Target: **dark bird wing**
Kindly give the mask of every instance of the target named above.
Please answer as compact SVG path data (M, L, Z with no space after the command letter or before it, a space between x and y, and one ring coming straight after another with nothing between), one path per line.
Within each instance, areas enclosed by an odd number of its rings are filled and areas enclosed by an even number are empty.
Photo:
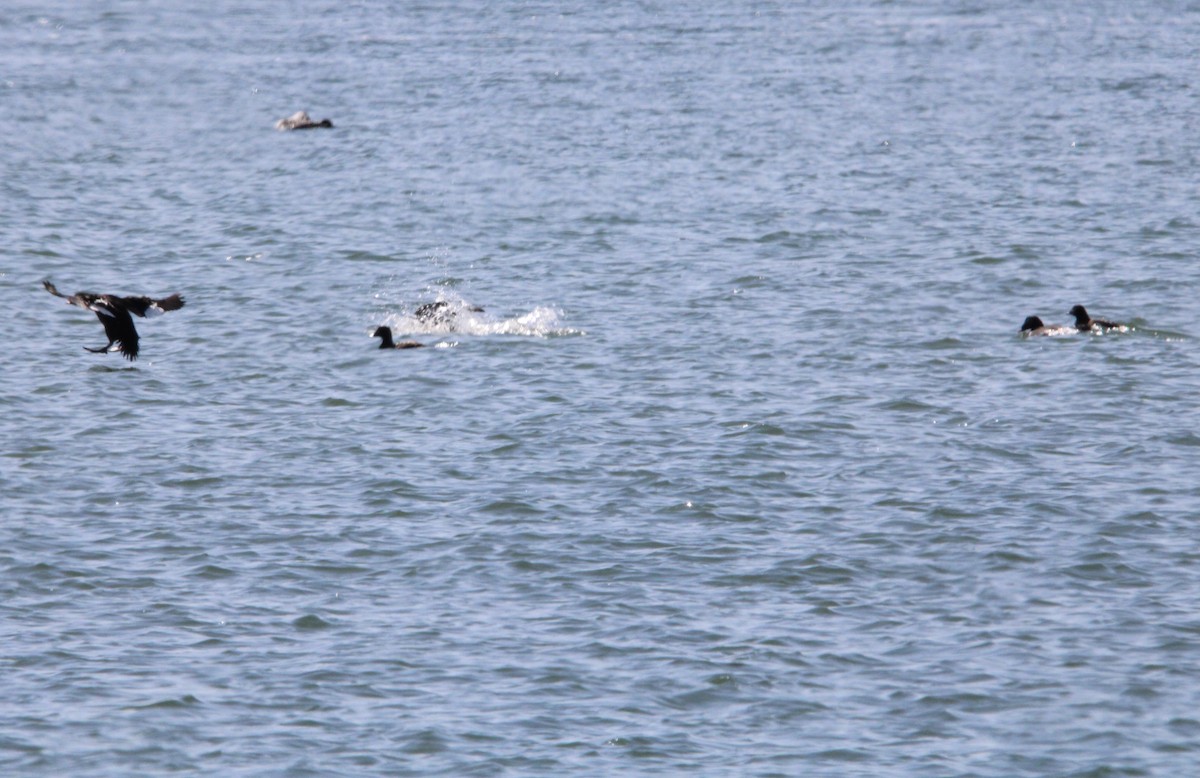
M118 303L131 313L140 317L161 315L163 313L180 309L185 303L184 299L178 294L174 294L168 297L157 300L144 296L116 298Z

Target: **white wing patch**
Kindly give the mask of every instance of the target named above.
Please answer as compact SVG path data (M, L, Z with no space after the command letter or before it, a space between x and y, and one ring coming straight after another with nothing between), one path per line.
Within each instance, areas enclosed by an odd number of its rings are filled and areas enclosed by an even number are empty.
M110 307L103 303L99 302L95 302L88 306L89 309L99 314L112 318L117 318Z

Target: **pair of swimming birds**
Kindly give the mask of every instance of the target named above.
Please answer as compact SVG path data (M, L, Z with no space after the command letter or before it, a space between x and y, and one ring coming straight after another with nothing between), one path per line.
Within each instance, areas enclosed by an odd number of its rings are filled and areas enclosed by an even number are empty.
M44 280L43 285L48 292L67 301L67 303L94 312L104 327L109 342L104 346L96 348L83 347L91 353L107 353L114 350L118 351L131 361L136 360L139 352L139 337L131 317L149 318L182 308L186 302L179 293L159 299L142 296L126 297L82 291L69 296L59 292L52 282ZM420 305L413 314L417 318L426 322L447 323L457 314L444 300ZM397 349L421 347L421 343L414 341L394 342L391 329L380 325L372 336L382 338L380 349ZM481 307L471 306L467 309L474 312L483 312Z
M1046 325L1038 316L1029 316L1022 325L1021 334L1028 336L1055 335L1061 335L1079 332L1106 331L1112 329L1120 329L1125 326L1121 323L1100 319L1095 319L1090 317L1084 306L1077 304L1070 309L1069 314L1075 317L1075 323L1074 328L1056 324Z

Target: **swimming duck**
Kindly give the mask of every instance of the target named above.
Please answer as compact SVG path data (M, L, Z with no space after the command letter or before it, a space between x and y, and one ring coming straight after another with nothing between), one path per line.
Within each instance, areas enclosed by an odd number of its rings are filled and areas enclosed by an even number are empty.
M393 335L390 327L384 326L378 326L371 336L381 338L380 349L402 349L423 347L424 344L414 341L402 341L398 343L393 342Z
M299 111L284 119L279 120L276 124L276 129L281 130L301 130L319 128L332 128L333 124L330 119L324 119L319 122L314 122L308 114L304 111Z
M68 303L94 312L103 325L109 341L105 347L95 348L83 347L91 353L108 353L115 342L119 344L117 349L130 361L136 360L139 350L139 338L130 314L145 318L180 309L186 303L178 293L158 300L143 296L126 297L88 292L78 292L70 296L64 295L47 279L42 282L46 290L56 296L66 299Z
M1069 314L1075 317L1075 326L1080 331L1086 332L1098 328L1102 330L1122 328L1124 325L1112 321L1090 318L1085 308L1081 305L1077 304L1070 309Z
M1076 330L1062 325L1052 324L1047 326L1038 316L1029 316L1025 320L1021 328L1021 334L1024 336L1051 336L1071 334Z

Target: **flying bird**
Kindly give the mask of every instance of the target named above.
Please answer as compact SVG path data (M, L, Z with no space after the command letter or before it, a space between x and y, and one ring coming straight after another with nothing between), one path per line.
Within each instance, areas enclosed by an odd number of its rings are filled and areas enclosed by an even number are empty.
M114 295L79 292L69 296L61 294L50 280L44 280L43 284L46 290L54 295L65 299L68 303L94 312L104 327L108 340L106 346L98 348L83 347L88 351L95 353L106 353L112 350L114 343L119 344L117 348L129 361L136 360L139 349L139 337L130 314L143 318L156 316L169 311L179 310L186 303L178 293L158 300L143 296L122 297Z

